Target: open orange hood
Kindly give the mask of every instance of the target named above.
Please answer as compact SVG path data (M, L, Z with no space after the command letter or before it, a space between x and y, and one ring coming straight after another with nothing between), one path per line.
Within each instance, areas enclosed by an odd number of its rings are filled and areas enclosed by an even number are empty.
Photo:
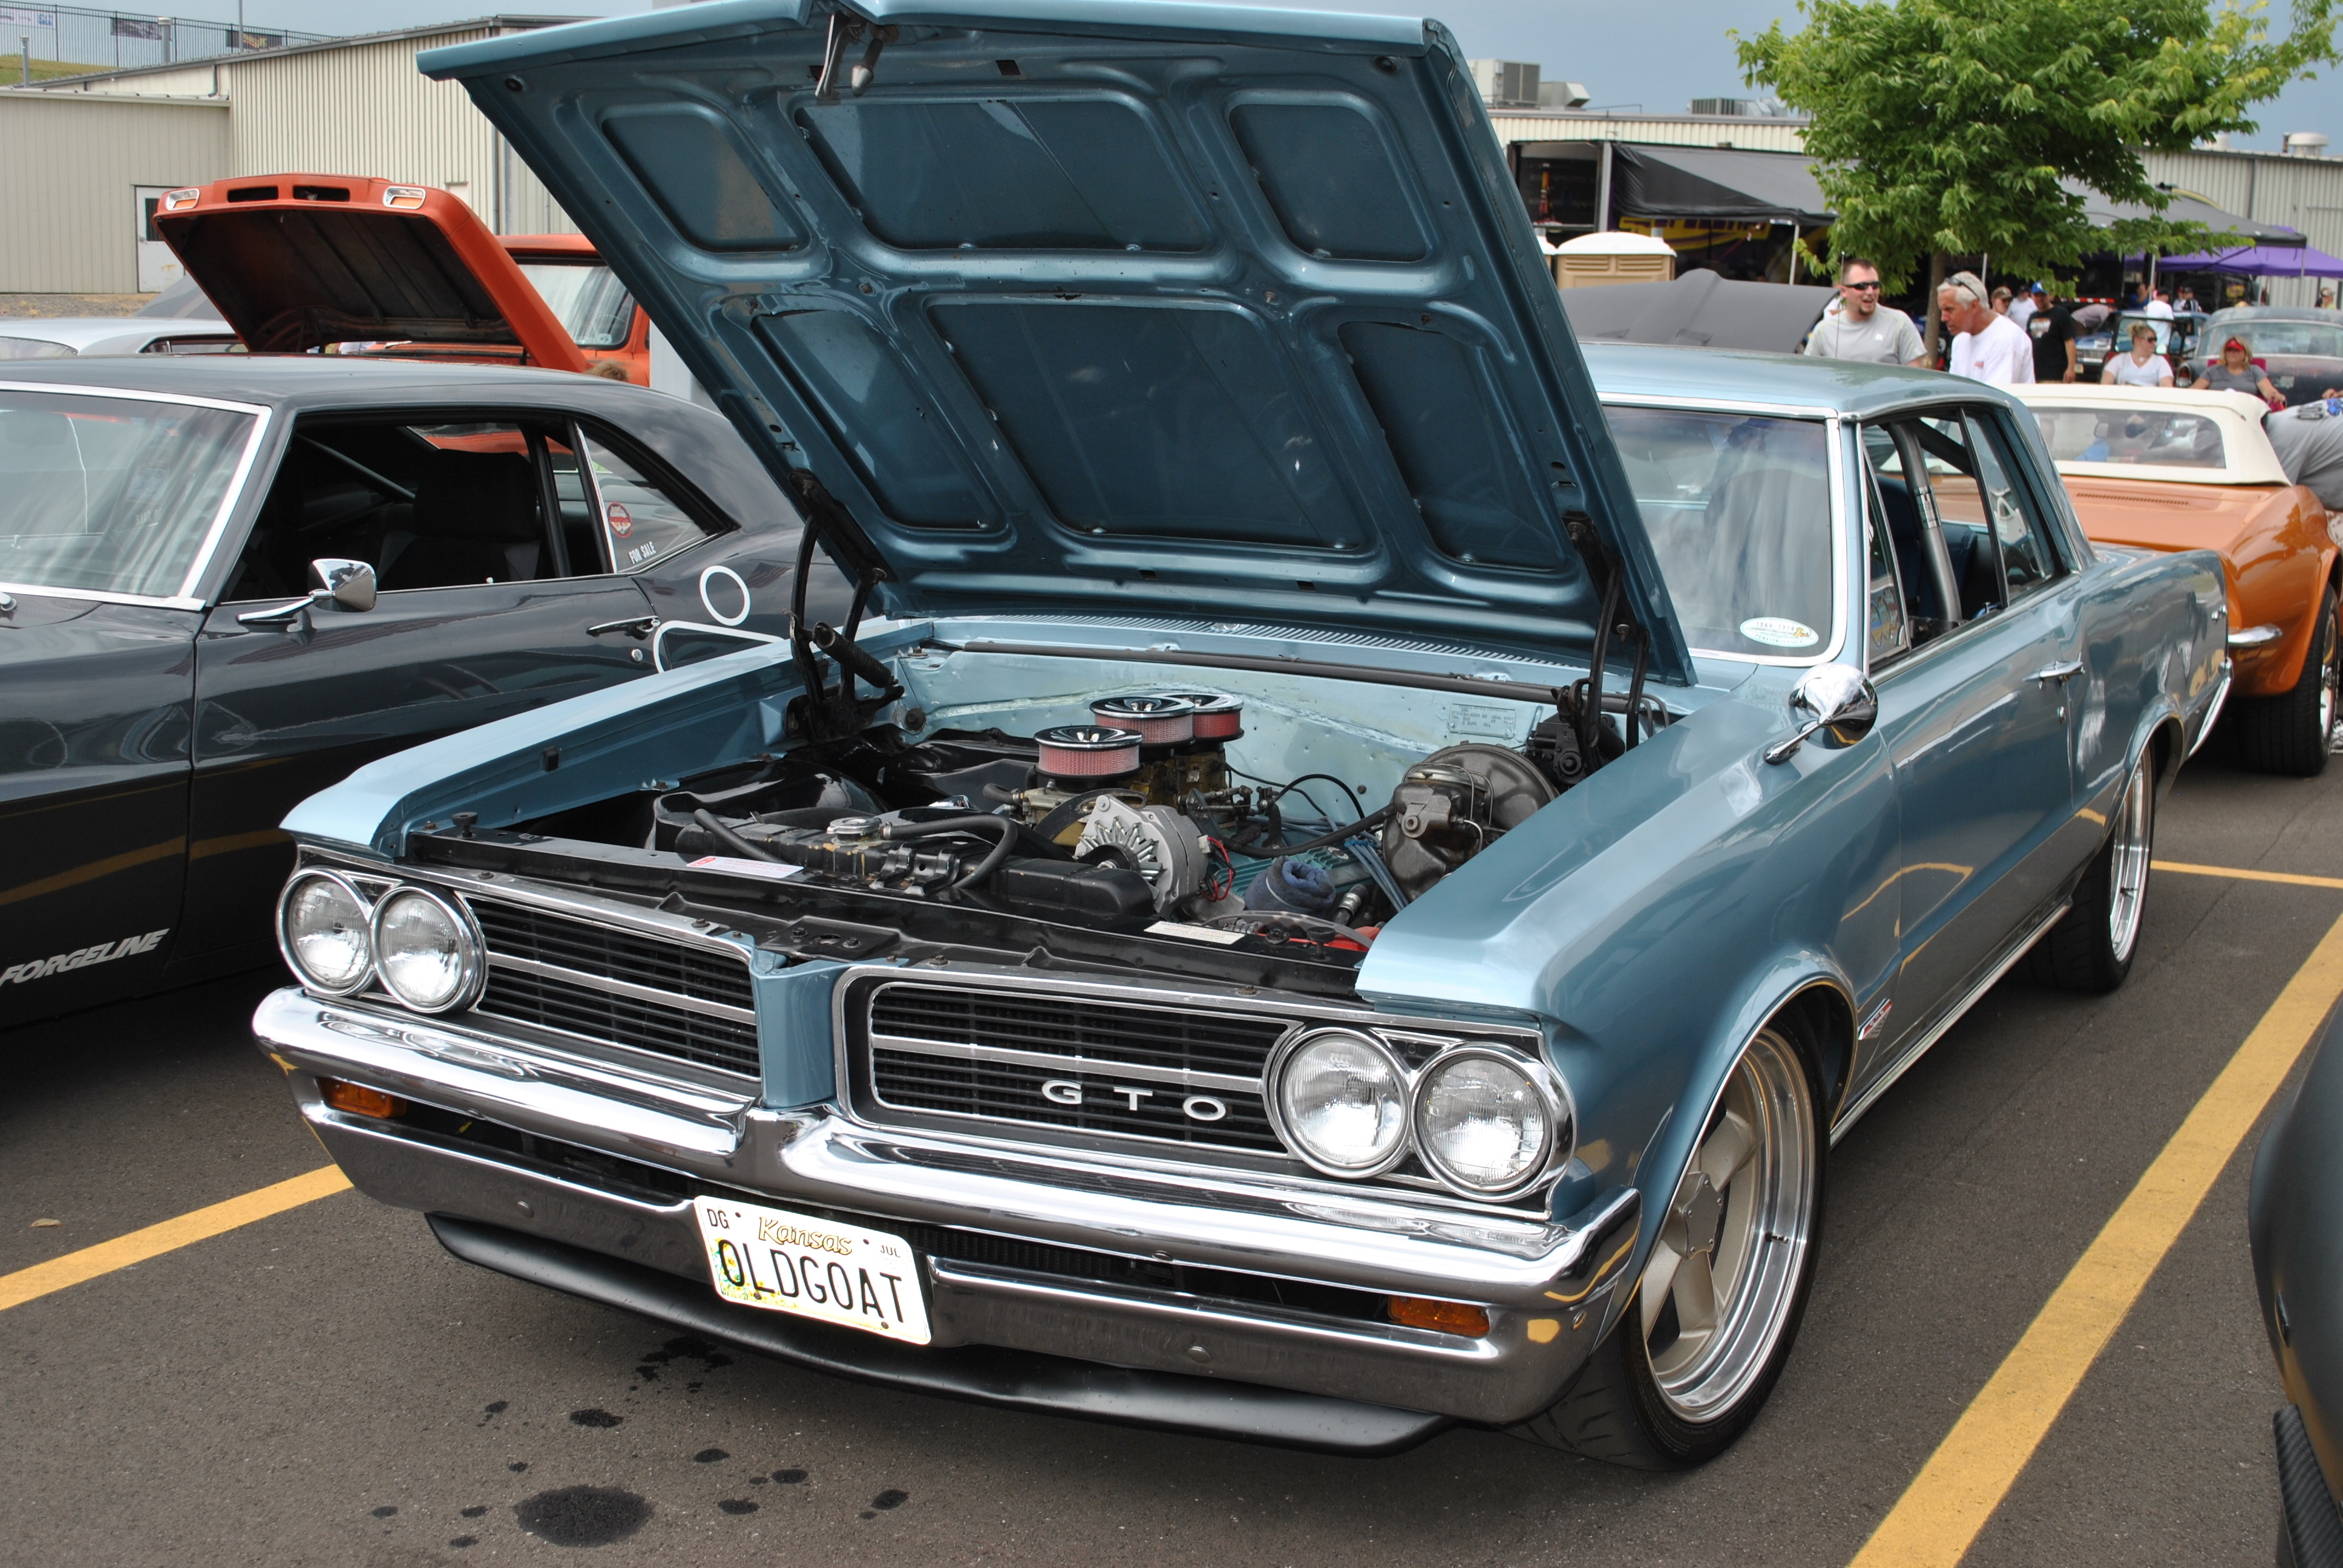
M225 180L169 192L157 206L156 226L197 284L254 352L304 352L339 343L390 341L518 350L526 363L583 373L588 362L504 248L461 199L434 187L335 175L286 174Z

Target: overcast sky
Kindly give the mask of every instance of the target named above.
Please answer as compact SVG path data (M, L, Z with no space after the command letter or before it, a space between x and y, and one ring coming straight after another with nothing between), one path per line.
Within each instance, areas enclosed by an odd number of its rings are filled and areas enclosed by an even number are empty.
M1791 0L1633 0L1633 4L1556 5L1551 0L1433 0L1434 13L1454 31L1468 55L1539 62L1547 77L1580 81L1598 106L1640 104L1646 112L1683 112L1692 97L1746 95L1726 32L1759 33L1777 16L1797 21ZM373 31L477 15L491 7L461 0L245 0L247 25L337 34ZM2237 139L2236 146L2273 148L2288 130L2323 130L2343 149L2343 75L2297 84L2260 110L2261 132ZM1320 9L1423 15L1425 0L1291 0ZM649 8L647 0L587 0L565 8L504 1L512 10L598 15ZM234 20L233 0L212 0L204 11L190 4L186 15Z

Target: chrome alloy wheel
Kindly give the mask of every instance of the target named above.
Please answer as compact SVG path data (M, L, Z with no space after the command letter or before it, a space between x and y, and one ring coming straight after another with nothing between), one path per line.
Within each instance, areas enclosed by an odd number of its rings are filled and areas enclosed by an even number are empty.
M2109 950L2118 964L2129 958L2138 932L2148 875L2152 844L2153 779L2150 763L2144 759L2127 785L2109 851L2107 907Z
M2329 618L2329 624L2325 630L2318 711L2318 732L2324 743L2333 749L2338 706L2338 686L2343 686L2343 608L2338 608L2337 615Z
M1815 1108L1807 1074L1791 1041L1771 1027L1760 1032L1736 1063L1661 1226L1639 1290L1641 1327L1654 1383L1674 1414L1689 1423L1730 1412L1767 1364L1794 1309L1811 1234L1818 1177Z

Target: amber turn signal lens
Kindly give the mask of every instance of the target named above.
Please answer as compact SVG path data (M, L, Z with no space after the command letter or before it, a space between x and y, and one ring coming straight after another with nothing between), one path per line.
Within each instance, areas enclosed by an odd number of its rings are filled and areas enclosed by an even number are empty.
M394 1119L405 1116L407 1108L406 1101L372 1088L337 1080L321 1078L318 1081L325 1102L338 1111L376 1119Z
M1486 1310L1477 1305L1419 1298L1394 1296L1389 1298L1387 1310L1391 1321L1401 1325L1471 1337L1485 1336L1490 1327Z

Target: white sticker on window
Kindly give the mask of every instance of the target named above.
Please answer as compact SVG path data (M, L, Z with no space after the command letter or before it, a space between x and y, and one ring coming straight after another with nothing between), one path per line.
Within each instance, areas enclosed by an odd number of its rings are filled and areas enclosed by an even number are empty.
M1782 648L1803 648L1815 646L1820 640L1817 631L1802 623L1778 617L1759 617L1743 621L1738 628L1742 636L1750 640Z

